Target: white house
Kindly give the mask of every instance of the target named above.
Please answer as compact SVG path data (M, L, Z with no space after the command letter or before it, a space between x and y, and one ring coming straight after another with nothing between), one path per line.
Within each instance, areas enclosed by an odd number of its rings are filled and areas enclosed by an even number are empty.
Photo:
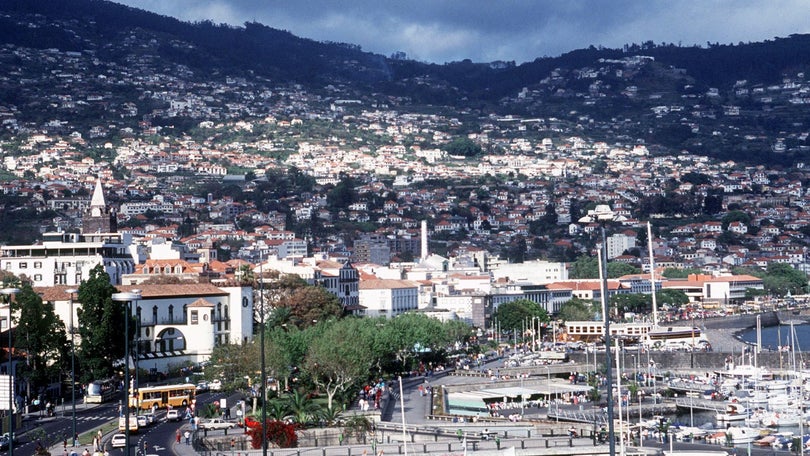
M163 284L157 285L117 286L122 293L140 289L141 299L131 303L130 308L139 325L136 336L139 366L143 369L154 369L165 371L172 367L184 366L209 359L216 345L231 343L242 343L252 340L253 322L253 288L237 285L229 286L216 286L209 284ZM77 310L82 307L75 292L72 296L66 291L71 287L59 286L34 289L43 296L43 300L52 302L56 313L69 329L71 322L71 301L73 309L73 324L76 328L79 324Z
M419 284L413 281L388 279L362 279L359 284L359 305L366 308L365 314L370 317L383 316L391 318L408 311L417 309L419 300Z

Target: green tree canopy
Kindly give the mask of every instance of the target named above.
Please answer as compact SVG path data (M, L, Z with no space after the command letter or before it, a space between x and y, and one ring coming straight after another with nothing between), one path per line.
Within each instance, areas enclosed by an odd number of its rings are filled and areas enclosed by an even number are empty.
M647 313L651 308L651 296L646 294L638 293L634 293L630 294L616 294L610 297L611 306L620 316L627 312L638 313Z
M327 193L327 203L330 209L334 211L348 209L349 206L357 200L357 194L355 188L355 182L352 178L344 176L341 180L332 190Z
M305 367L316 385L324 389L327 396L327 409L333 409L333 400L336 394L347 391L362 380L366 380L374 361L370 358L371 348L371 336L368 325L360 319L351 318L322 323L317 326L319 330L311 340L306 356Z
M750 215L745 212L738 210L732 210L722 217L721 221L723 230L727 230L730 223L735 222L740 222L750 227L751 219Z
M29 393L35 394L45 388L48 384L59 380L60 367L70 364L65 362L68 358L69 348L65 324L57 317L53 304L45 301L34 291L30 283L25 283L12 303L11 310L18 316L14 318L16 325L13 330L15 350L23 350L26 354L26 362L19 367L21 376L26 380Z
M621 262L608 262L607 267L608 278L618 278L627 275L639 274L641 272L640 269L629 264Z
M295 325L303 328L333 318L339 318L343 313L343 309L339 299L333 294L327 291L323 286L317 285L309 285L292 291L286 298L277 302L278 307L286 307L290 309L290 322Z
M594 305L593 301L584 300L578 297L574 297L568 301L563 303L557 316L564 321L587 321L594 320L597 310Z
M779 296L785 296L789 293L794 294L803 293L808 284L807 275L788 264L782 263L770 262L767 267L765 275L762 277L765 290L774 295Z
M679 308L689 303L689 298L684 291L681 290L665 288L656 293L656 304L659 309L669 306L675 308Z
M482 152L482 147L467 137L459 137L446 144L443 148L449 155L468 157L474 157L480 155Z
M535 317L539 319L541 323L546 323L550 320L547 311L535 302L525 299L520 299L499 305L494 316L502 329L511 331L520 330L524 327L525 322Z
M89 278L81 283L78 289L78 301L82 306L77 310L78 322L78 331L81 341L77 352L81 368L80 378L84 382L111 377L114 373L114 364L124 358L124 349L125 303L112 300L112 295L117 290L110 284L110 278L100 264L90 271ZM130 324L130 341L134 332L135 324Z
M404 370L410 370L413 366L409 363L421 353L437 349L443 346L447 341L441 322L434 318L429 317L421 313L409 312L397 316L385 322L377 334L382 338L379 344L384 348L382 352L393 354Z
M588 256L579 256L574 262L570 264L569 271L569 278L574 279L595 279L599 278L599 267L597 258Z

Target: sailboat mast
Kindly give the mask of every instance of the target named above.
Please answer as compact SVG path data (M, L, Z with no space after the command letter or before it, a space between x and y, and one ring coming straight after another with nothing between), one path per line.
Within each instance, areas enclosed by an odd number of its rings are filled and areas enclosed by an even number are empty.
M799 419L799 444L800 450L799 455L803 456L804 452L804 433L803 426L805 421L803 399L804 401L804 381L801 374L799 374L799 405L798 409ZM791 340L792 368L793 372L799 372L796 362L796 355L795 357L797 341L793 320L790 320L790 326Z

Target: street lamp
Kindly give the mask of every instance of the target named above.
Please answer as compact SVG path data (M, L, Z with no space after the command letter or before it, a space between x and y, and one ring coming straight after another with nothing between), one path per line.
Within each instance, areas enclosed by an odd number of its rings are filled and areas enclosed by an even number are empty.
M124 330L125 344L124 357L126 377L125 382L125 396L122 410L124 415L125 423L125 436L127 444L125 454L130 456L129 436L130 438L129 413L130 385L129 374L129 321L131 317L131 303L141 298L140 290L133 290L129 292L114 293L111 297L114 301L125 303L125 332Z
M14 416L13 407L14 393L12 371L12 334L11 330L12 316L12 308L11 306L12 296L20 292L20 288L4 288L0 290L0 294L4 295L8 305L8 322L7 326L8 336L8 373L9 391L9 409L8 413L9 423L9 448L8 452L9 456L13 456L14 438Z
M599 223L600 227L602 244L598 253L600 264L601 293L604 329L604 339L606 351L606 373L608 428L609 452L610 456L615 456L614 402L612 392L613 384L611 360L610 361L611 345L608 291L607 274L607 246L605 228L605 224L617 219L611 208L606 204L596 206L594 210L589 210L587 215L578 220L582 223Z
M263 271L263 256L260 251L260 262L259 269L260 273L259 282L260 328L260 351L261 361L260 365L261 387L260 387L262 410L261 417L262 421L261 425L262 435L262 455L267 456L267 444L267 396L266 387L267 383L266 374L265 345L265 334L266 330L265 321L264 282Z
M76 407L75 384L76 386L75 377L75 343L74 318L74 311L73 306L74 302L73 295L78 292L78 289L71 288L64 291L69 294L69 307L70 315L69 330L71 338L71 382L72 410L72 428L71 439L74 439L77 433L76 430Z

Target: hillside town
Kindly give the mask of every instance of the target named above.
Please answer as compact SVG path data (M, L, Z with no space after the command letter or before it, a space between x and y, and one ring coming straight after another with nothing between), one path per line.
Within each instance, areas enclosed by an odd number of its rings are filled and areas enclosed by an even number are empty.
M770 154L802 149L808 133L799 131L772 138L739 130L737 118L806 103L809 86L803 73L787 75L781 85L768 85L740 80L732 88L651 93L632 82L656 61L640 56L607 61L572 72L561 70L502 101L497 113L462 108L410 106L407 97L359 93L338 83L319 89L218 73L204 77L184 65L159 58L156 50L165 44L145 31L134 31L122 41L124 60L103 58L104 48L72 51L1 45L0 58L4 65L0 83L17 85L16 97L0 101L2 196L32 214L48 214L29 235L29 242L2 245L0 269L30 279L36 287L61 287L60 302L69 301L64 290L82 282L94 266L103 264L115 285L134 286L160 275L227 288L239 282L240 270L274 270L297 275L336 294L349 314L392 317L414 309L445 319L461 319L484 331L492 328L491 313L502 303L526 297L554 315L571 298L601 300L598 280L569 279L569 265L579 257L596 255L600 224L580 221L595 206L608 203L615 217L607 226L607 260L631 265L643 273L610 280L608 294L650 292L650 258L657 268L700 270L684 281L657 277L655 287L684 290L694 304L735 307L749 302L748 289L763 290L761 278L732 274L732 268L761 268L780 262L806 274L808 267L807 177L801 162L788 169L716 160L684 150L671 151L624 133L644 126L628 118L597 119L586 114L541 117L518 114L545 97L571 101L573 107L591 105L606 97L643 98L654 106L644 113L646 121L676 122L696 133L711 127L713 138L740 138ZM309 182L297 192L267 193L281 177ZM453 154L449 145L460 142L481 151L475 158ZM588 82L585 92L567 88L572 80ZM653 227L648 256L647 222ZM170 45L181 50L188 45L174 40ZM236 302L245 291L231 291Z

